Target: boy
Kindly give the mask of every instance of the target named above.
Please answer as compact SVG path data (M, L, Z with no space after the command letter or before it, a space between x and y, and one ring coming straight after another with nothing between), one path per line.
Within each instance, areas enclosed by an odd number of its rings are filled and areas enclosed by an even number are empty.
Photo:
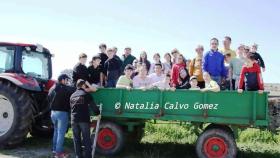
M78 79L82 79L86 81L88 81L88 79L89 75L87 67L85 66L87 59L87 55L85 53L81 53L79 56L79 63L76 64L73 69L73 81L74 85L75 85Z
M254 57L256 61L262 69L263 72L265 72L265 64L260 54L258 53L257 52L258 46L259 45L255 44L253 45L252 46L251 51L254 56Z
M162 64L158 63L156 63L154 67L154 73L153 73L148 76L152 79L152 83L155 83L163 80L165 76L164 75L162 69Z
M124 74L125 75L120 76L117 82L116 87L117 88L122 88L131 89L132 87L133 82L131 78L133 71L133 66L129 64L125 67Z
M249 54L248 56L248 60L244 66L242 68L240 76L239 87L238 92L241 93L243 92L243 88L244 84L242 83L245 83L245 90L250 91L259 91L259 93L263 93L264 87L261 73L260 66L256 63L255 58L256 57L252 54Z
M107 82L106 87L115 87L116 85L116 83L120 75L120 71L121 67L122 66L121 61L114 57L114 53L113 49L108 49L107 52L108 58L106 62L104 63L104 67L106 74L107 78Z
M190 83L191 87L188 89L191 90L200 90L200 87L198 87L198 81L196 76L192 76L190 79Z
M97 86L101 86L101 83L103 83L102 73L102 69L100 65L101 60L100 56L95 56L92 58L92 62L91 66L88 67L89 75L89 83L92 85L93 84Z
M220 88L216 81L212 80L210 74L208 72L204 72L203 75L203 77L205 81L205 88L200 90L203 92L210 91L215 92L219 92L220 90Z
M233 90L237 90L238 89L239 79L242 67L244 65L245 61L244 54L245 50L245 46L244 45L240 45L237 50L237 57L232 59L230 62L230 67L229 72L230 70L230 74L232 77L232 88Z
M99 52L98 54L100 57L101 61L100 65L102 73L102 81L105 81L106 79L106 73L104 67L105 62L108 58L107 53L106 55L106 51L107 47L106 44L102 43L99 45L100 54ZM103 86L106 84L104 82L100 84Z

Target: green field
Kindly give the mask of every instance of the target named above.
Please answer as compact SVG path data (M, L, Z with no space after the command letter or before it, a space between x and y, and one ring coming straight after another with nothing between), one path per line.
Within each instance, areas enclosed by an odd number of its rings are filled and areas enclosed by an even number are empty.
M147 122L145 129L145 135L142 140L140 144L136 143L127 144L124 149L120 154L113 157L114 158L196 158L195 149L195 142L198 137L194 134L195 130L193 126L189 124L182 125L176 124L168 124L168 122L161 122L158 124L154 124L151 122ZM239 137L237 141L238 149L238 158L280 158L280 134L274 135L267 131L262 131L258 129L248 129L243 131L239 131ZM29 156L30 157L35 154L37 149L41 153L42 148L46 150L46 154L36 157L45 158L50 157L51 153L51 140L47 139L37 138L28 137L24 143L23 149L33 154ZM70 130L66 137L65 145L68 152L73 153L72 134ZM12 150L1 150L0 152L4 155L14 155L15 157L28 157L28 152L25 156L15 149ZM103 156L99 156L96 158L106 158Z

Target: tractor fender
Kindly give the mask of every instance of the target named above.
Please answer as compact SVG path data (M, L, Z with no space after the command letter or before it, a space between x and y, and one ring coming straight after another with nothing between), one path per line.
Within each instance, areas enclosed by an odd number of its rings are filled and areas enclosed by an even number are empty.
M21 88L32 91L41 91L41 88L38 83L35 79L22 74L10 73L1 73L0 75L0 79L4 79L9 81L18 86Z

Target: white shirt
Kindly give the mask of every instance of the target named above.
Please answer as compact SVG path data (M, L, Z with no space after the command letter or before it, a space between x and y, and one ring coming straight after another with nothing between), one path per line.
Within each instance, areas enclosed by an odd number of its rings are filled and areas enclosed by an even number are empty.
M157 83L155 82L163 81L165 77L164 73L163 75L162 73L159 77L156 73L153 73L148 76L149 77L150 77L152 81L152 83Z
M153 87L156 87L160 89L169 89L170 87L170 85L163 80L152 84Z
M136 88L141 88L145 87L146 88L151 86L152 85L152 81L150 77L146 76L148 77L144 78L144 79L139 77L139 75L138 75L134 77L133 80L133 87Z

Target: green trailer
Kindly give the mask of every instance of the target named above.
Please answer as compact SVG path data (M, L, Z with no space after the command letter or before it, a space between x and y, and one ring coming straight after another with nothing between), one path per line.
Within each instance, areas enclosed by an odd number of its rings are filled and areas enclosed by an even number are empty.
M235 140L238 128L264 128L275 132L280 125L280 103L277 99L269 101L267 92L260 94L256 92L245 92L241 93L226 91L216 93L214 92L205 92L185 90L167 91L161 91L156 89L143 91L135 89L131 90L121 89L100 89L92 95L95 101L98 105L102 105L102 121L97 142L97 151L102 154L107 155L113 155L120 152L126 141L131 139L140 140L143 135L143 130L146 120L160 120L171 121L190 122L203 131L199 134L196 145L196 150L198 157L202 158L223 157L235 157L237 153L237 148Z

